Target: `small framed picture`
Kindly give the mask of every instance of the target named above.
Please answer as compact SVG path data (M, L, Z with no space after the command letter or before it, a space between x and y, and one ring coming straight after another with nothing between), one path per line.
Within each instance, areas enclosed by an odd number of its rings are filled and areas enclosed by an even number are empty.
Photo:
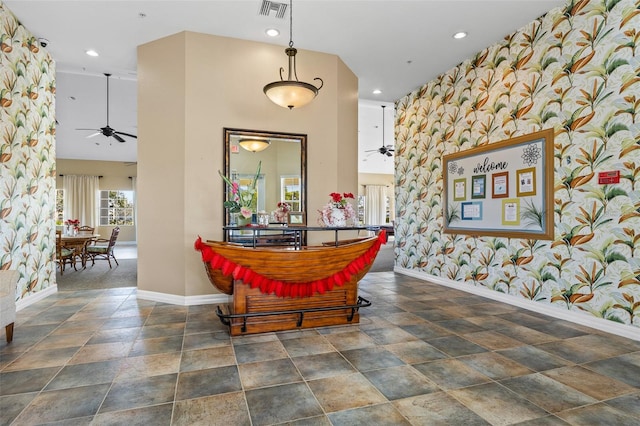
M509 193L509 189L508 172L503 172L499 173L492 174L492 187L493 191L492 194L492 198L504 198L508 197Z
M472 176L472 192L471 199L484 199L486 195L486 189L485 191L486 183L486 175L479 175L475 176Z
M506 226L506 225L510 225L517 226L520 224L520 200L516 198L517 199L506 199L502 201L502 224Z
M530 167L532 168L528 168L517 170L516 174L517 176L517 197L532 196L536 196L536 171L535 167Z
M461 205L461 220L482 220L483 213L482 210L483 205L482 202L462 202Z
M289 215L289 223L293 225L300 225L304 224L304 214L301 212L290 212Z
M466 181L465 177L460 179L456 179L453 181L454 187L454 198L453 196L454 201L462 201L466 200Z

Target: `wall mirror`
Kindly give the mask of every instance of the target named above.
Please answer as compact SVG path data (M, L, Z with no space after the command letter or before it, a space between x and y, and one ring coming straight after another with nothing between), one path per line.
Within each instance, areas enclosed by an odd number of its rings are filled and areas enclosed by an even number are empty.
M307 135L301 134L248 130L244 129L224 128L224 139L225 175L233 181L238 182L241 187L251 182L261 161L261 172L256 186L257 192L257 210L263 212L270 213L277 209L278 202L285 201L291 206L291 213L295 220L295 224L302 225L306 224L306 157ZM225 226L233 224L229 211L225 211ZM225 198L229 194L225 184Z

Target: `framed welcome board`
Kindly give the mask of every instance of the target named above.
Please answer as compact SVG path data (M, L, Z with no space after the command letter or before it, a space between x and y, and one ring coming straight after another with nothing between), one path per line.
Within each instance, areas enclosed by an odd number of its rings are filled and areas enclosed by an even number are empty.
M511 238L554 239L553 206L553 183L554 179L553 156L553 128L472 149L443 156L444 192L444 211L444 233L507 237Z

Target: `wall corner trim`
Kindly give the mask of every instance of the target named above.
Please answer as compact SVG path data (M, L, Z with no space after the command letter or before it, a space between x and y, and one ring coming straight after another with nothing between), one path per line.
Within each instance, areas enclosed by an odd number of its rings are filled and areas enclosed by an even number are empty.
M223 294L214 294L191 296L183 296L157 292L142 290L137 290L137 298L140 299L183 306L201 305L208 304L229 303L231 299L230 296Z
M31 294L21 299L16 302L16 311L19 311L47 297L52 294L58 292L57 285L52 285L47 287L41 291Z
M394 272L420 279L436 284L456 289L529 310L556 318L564 320L630 339L640 341L640 328L630 325L620 324L609 320L598 318L582 312L576 311L569 311L556 308L550 305L519 298L484 288L468 285L462 285L462 282L455 281L413 270L399 267L394 267Z

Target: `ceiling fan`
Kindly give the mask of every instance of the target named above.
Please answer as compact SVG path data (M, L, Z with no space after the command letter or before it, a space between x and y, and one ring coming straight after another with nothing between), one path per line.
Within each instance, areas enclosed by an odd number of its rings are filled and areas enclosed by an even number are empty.
M91 138L101 134L107 137L112 137L119 142L123 143L126 141L119 135L135 138L137 139L137 136L132 134L118 131L115 130L109 126L109 77L112 75L108 73L104 73L107 79L106 90L106 98L107 102L106 107L106 125L100 129L91 128L75 129L78 130L95 130L95 133L87 136L87 138Z
M382 145L379 149L364 151L367 152L377 152L383 155L390 157L393 155L394 149L393 145L385 145L384 142L384 111L385 105L382 105L383 113L383 118L382 122L383 126L383 140Z

